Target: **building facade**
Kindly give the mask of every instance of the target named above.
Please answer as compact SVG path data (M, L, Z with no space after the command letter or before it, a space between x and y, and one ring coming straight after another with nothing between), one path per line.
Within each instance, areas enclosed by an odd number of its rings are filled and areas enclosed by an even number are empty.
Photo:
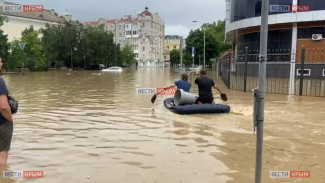
M270 0L268 43L268 61L267 72L276 71L282 77L288 77L289 83L289 94L294 94L296 89L296 81L300 73L304 73L304 77L312 79L325 79L325 40L322 38L325 37L325 0ZM226 0L226 37L225 42L232 45L232 63L231 70L234 71L237 69L243 70L244 66L240 64L245 60L245 49L247 49L247 54L251 56L250 62L258 61L260 35L261 15L261 10L262 0ZM303 49L305 52L305 63L303 72L300 68ZM258 66L257 64L255 73L258 73Z
M137 15L137 17L125 16L120 19L99 19L97 23L95 22L85 22L85 24L92 25L97 25L104 24L107 31L114 33L114 38L115 42L123 47L126 45L132 46L131 47L136 56L136 60L139 67L156 67L165 66L164 59L164 36L165 30L164 23L157 13L151 13L146 6L144 11Z
M7 17L7 21L5 21L3 26L0 28L5 32L3 33L8 35L8 41L10 42L14 40L14 39L18 39L21 38L21 32L27 28L28 28L33 25L34 30L38 30L45 27L46 24L57 24L64 21L65 20L71 20L72 16L68 13L63 14L65 15L59 16L53 9L49 10L44 9L44 11L42 12L3 12L3 9L1 5L0 7L0 14L5 16ZM13 3L8 2L4 2L4 5L18 5Z
M182 40L183 40L181 36L175 35L166 35L165 38L164 43L164 47L165 51L180 50L182 42Z
M164 38L164 60L167 65L170 65L170 52L173 50L181 50L181 48L184 48L184 41L182 37L177 35L166 35Z

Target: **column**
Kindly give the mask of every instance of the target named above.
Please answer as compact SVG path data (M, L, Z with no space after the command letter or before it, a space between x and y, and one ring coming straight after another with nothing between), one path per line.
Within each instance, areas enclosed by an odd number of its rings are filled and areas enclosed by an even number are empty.
M296 61L297 37L297 23L293 23L292 34L292 40L291 55L290 72L289 90L289 94L291 95L295 94L295 67Z

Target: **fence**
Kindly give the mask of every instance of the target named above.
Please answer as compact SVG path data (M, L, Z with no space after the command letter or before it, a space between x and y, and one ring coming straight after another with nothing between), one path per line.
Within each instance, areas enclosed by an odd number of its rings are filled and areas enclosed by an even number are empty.
M218 71L221 78L225 84L229 89L232 89L245 92L250 91L258 86L259 58L259 54L248 54L238 55L232 59L232 53L228 53L219 59L219 69ZM301 58L298 63L295 63L294 78L294 94L308 96L325 96L325 61L322 63L309 63L308 59L305 61L304 49L301 54ZM290 82L290 69L292 65L291 60L293 57L295 60L295 54L288 53L286 54L270 54L267 56L268 60L267 64L266 81L266 92L273 94L289 94Z

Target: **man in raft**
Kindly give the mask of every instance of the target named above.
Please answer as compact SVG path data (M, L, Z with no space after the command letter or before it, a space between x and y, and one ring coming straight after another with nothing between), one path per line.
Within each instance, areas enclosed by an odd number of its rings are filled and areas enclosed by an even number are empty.
M214 98L212 92L212 88L218 89L215 83L212 79L208 78L206 74L206 70L200 70L197 74L197 76L194 83L198 85L199 94L199 98L198 96L196 103L199 104L207 103L212 104L210 103L214 104Z

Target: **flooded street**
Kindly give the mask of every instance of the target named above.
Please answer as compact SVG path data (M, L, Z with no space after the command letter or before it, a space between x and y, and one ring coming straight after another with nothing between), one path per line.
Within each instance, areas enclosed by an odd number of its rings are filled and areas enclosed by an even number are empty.
M255 142L256 138L253 134L252 109L252 94L228 90L223 86L221 81L209 73L223 87L219 88L228 95L229 102L224 102L232 107L231 114L180 115L172 113L163 106L163 99L169 96L159 96L154 104L150 103L151 95L136 95L136 88L160 88L169 85L180 77L180 73L170 69L142 69L134 70L128 69L122 73L102 73L98 71L78 71L70 74L66 71L55 71L35 73L29 73L24 77L19 74L3 76L11 93L19 102L19 111L14 117L14 132L7 170L13 171L34 170L44 171L44 178L36 179L0 179L0 182L93 183L209 183L253 183L255 176ZM262 181L266 183L283 182L320 183L325 180L325 97L304 97L281 95L267 95L266 99L263 168ZM310 171L311 175L310 179L274 179L269 176L269 171L290 171L292 170ZM214 91L216 101L221 102L219 95ZM193 86L192 91L197 93L197 87ZM193 85L193 74L190 79Z

